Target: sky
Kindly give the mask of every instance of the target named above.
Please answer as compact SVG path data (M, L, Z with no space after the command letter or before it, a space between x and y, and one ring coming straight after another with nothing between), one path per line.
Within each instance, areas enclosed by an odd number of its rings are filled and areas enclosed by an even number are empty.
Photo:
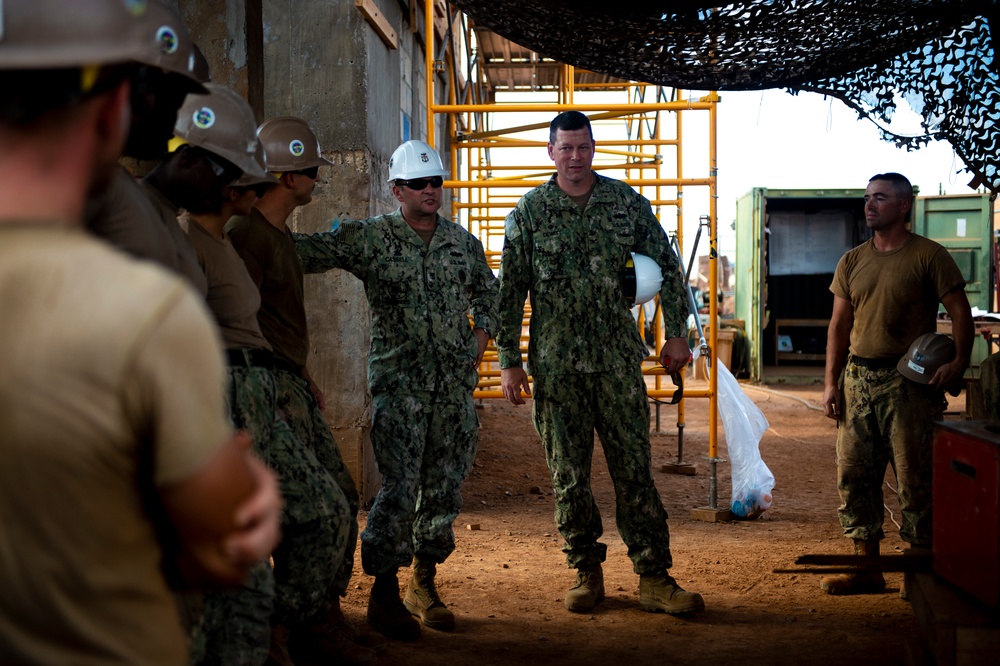
M718 239L720 252L736 264L734 221L736 200L757 186L772 189L864 189L873 174L894 171L906 175L922 194L973 194L967 184L973 177L947 142L936 141L923 148L909 152L881 139L877 125L861 118L840 100L813 93L789 94L781 89L752 92L720 92L717 125L718 199ZM684 176L691 178L708 178L708 112L685 111L683 121ZM689 259L700 215L710 213L707 187L687 187L684 194L685 260ZM542 148L494 152L494 163L553 165ZM920 134L919 119L900 98L892 129L901 134ZM537 114L494 114L494 128L552 120L552 112ZM584 104L607 102L620 103L628 100L619 93L577 93L573 101ZM594 122L595 136L600 143L602 136L624 137L620 119ZM543 94L498 96L498 101L515 102L556 101ZM675 217L672 207L661 209L661 219L669 229ZM546 141L547 129L518 136ZM697 254L707 255L707 232L703 232ZM685 92L685 96L698 98L706 92ZM675 159L664 150L665 164ZM664 169L662 177L672 177L674 172ZM665 122L672 123L671 114L663 113Z
M720 252L733 259L735 255L734 233L730 226L735 219L735 201L756 186L774 189L864 189L872 174L893 171L905 174L923 195L974 193L966 184L973 178L948 142L938 141L918 150L909 152L881 139L877 126L869 120L859 119L856 112L839 100L813 93L800 93L797 97L779 89L759 92L721 92L718 110L718 211ZM891 129L903 134L920 134L917 116L899 99L899 109ZM707 195L700 200L685 193L685 216L695 219L708 208ZM685 144L697 143L698 133L708 132L693 122L685 121Z

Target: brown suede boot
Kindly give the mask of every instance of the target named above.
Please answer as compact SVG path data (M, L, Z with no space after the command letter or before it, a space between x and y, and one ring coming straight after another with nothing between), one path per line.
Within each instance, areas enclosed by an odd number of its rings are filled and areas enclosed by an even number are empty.
M564 602L566 609L572 612L588 612L593 609L596 603L602 601L605 595L603 572L600 564L595 567L578 569L576 579L566 595Z
M883 575L880 571L870 571L860 570L855 573L840 574L823 577L820 582L821 589L831 595L848 595L885 592L885 581ZM879 540L866 541L854 539L854 546L855 555L876 556L880 554Z
M414 619L400 599L399 594L399 587L395 572L377 575L369 596L367 619L374 629L389 638L409 641L419 639L421 631L420 623Z
M659 575L640 575L640 607L644 610L650 612L662 612L676 615L693 613L703 611L705 607L704 600L700 594L683 590L672 577L664 573Z
M436 572L436 563L414 559L413 575L408 584L404 602L406 609L414 616L418 616L426 627L443 631L452 631L455 627L455 616L440 599L436 590L434 579Z

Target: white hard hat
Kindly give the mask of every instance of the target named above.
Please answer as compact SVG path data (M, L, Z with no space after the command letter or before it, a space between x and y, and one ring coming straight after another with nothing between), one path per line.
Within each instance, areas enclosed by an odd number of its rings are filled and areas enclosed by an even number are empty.
M387 182L391 183L398 179L405 180L437 176L446 177L450 174L444 168L441 158L435 150L425 142L420 140L410 140L399 146L394 152L389 161L389 175Z
M662 273L658 264L648 256L633 252L625 267L623 283L625 295L630 307L642 304L652 299L658 294L663 281Z

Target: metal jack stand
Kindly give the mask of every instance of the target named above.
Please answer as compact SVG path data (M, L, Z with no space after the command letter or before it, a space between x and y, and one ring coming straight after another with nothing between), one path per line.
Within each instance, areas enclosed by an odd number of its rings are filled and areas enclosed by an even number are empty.
M689 278L697 252L698 245L701 234L701 225L699 225L694 242L690 261L686 273L681 265L682 255L678 240L675 235L670 238L671 245L678 259L678 263L687 289L691 311L695 316L696 327L698 331L701 354L707 354L708 349L699 317L697 315L698 309L692 292L689 286ZM685 425L680 419L677 423L678 440L677 461L661 465L661 472L682 475L695 475L697 471L695 464L683 462L683 438ZM679 372L671 377L678 389L671 404L678 402L683 395L683 379ZM659 402L656 406L657 431L659 431Z
M661 466L661 471L667 473L686 475L696 475L696 465L683 462L683 441L684 423L680 421L676 423L678 431L678 450L676 462L666 463ZM676 404L680 402L683 397L683 379L681 373L672 373L671 378L677 388L669 404ZM659 431L659 410L661 402L657 401L656 405L657 431Z
M732 511L718 507L718 494L717 463L729 461L716 456L714 446L710 446L710 455L706 458L709 462L709 506L692 509L690 516L694 520L709 522L727 522L733 519ZM709 226L710 231L711 257L715 261L715 240L710 216L701 216L695 243L695 250L692 254L688 268L686 279L692 271L697 245L703 226ZM710 377L712 377L712 350L708 347L699 318L696 314L695 319L699 335L699 344L701 355L705 356L706 366ZM714 317L717 286L715 278L714 264L712 269L711 292L711 307L710 312ZM688 289L692 312L697 314L698 308L693 296ZM675 247L678 246L676 236L673 240ZM714 391L715 385L713 380L712 385ZM715 328L715 321L711 323Z
M731 510L718 508L717 462L729 462L723 458L709 456L705 458L709 461L710 472L709 477L709 506L692 509L690 516L694 520L698 520L706 522L724 522L731 521L733 517ZM707 368L710 372L712 359L709 355L706 359Z
M662 464L660 472L682 475L697 475L697 468L695 464L683 462L683 432L684 424L678 422L677 426L678 430L678 454L677 461Z

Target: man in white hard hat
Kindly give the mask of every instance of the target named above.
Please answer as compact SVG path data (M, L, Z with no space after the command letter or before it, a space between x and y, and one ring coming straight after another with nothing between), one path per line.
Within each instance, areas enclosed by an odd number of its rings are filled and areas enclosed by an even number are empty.
M556 116L550 125L548 152L557 169L551 180L526 194L507 217L500 275L500 327L496 338L503 393L512 404L524 404L523 391L531 395L519 348L525 297L530 293L532 307L528 360L534 384L533 418L544 447L555 490L557 526L564 539L567 564L578 573L563 602L570 612L589 612L605 595L602 565L608 548L599 541L604 527L589 484L595 429L601 440L610 473L616 487L617 525L639 579L639 599L642 610L680 614L702 611L705 605L701 595L683 590L668 572L672 564L666 513L651 474L648 401L640 364L648 352L631 315L621 278L632 251L649 256L660 266L663 281L659 294L666 338L659 359L670 374L681 371L691 354L685 337L689 298L673 250L648 201L626 184L600 175L592 170L595 145L589 119L578 111L567 111Z
M932 547L932 458L934 421L942 420L945 407L944 389L962 377L969 362L974 336L970 305L964 289L966 279L945 247L906 229L914 201L912 184L900 173L884 173L871 177L864 196L866 224L874 237L846 253L839 261L830 289L835 297L828 333L823 405L826 416L837 421L837 480L842 504L838 512L845 537L852 539L856 555L878 556L883 532L884 511L882 488L887 465L891 463L895 472L901 509L900 537L914 548ZM953 321L955 356L935 369L925 384L913 381L896 369L915 339L935 331L940 302ZM819 584L825 593L837 595L883 592L886 584L881 572L861 570L822 578Z
M395 213L341 225L332 232L294 236L304 271L318 272L339 268L349 271L363 282L371 314L371 346L368 372L373 411L372 446L382 482L360 541L364 571L375 577L367 612L369 623L387 636L405 641L419 638L420 626L411 615L418 617L427 627L450 632L455 626L454 615L439 598L435 583L436 569L455 549L452 525L461 507L461 488L474 460L479 430L472 395L478 380L477 368L496 325L496 284L479 239L439 214L445 170L438 154L425 141L413 140L402 144L391 156L388 181L400 207ZM404 602L400 602L397 570L413 564Z
M0 664L185 664L187 643L167 581L240 583L248 567L275 547L280 503L274 476L248 453L248 438L234 435L224 415L221 348L199 297L182 280L153 265L135 262L82 232L86 196L106 185L126 138L129 62L146 47L137 17L146 6L140 1L100 0L72 3L49 0L4 0L0 44L0 290L0 406L4 431L0 444Z
M319 168L331 163L322 157L319 144L310 126L299 118L284 116L266 120L258 129L258 136L264 147L267 168L278 182L261 195L248 215L232 217L225 230L260 293L259 326L272 351L277 406L300 444L295 459L270 459L281 477L299 485L299 492L289 494L289 506L284 515L282 547L274 554L276 595L272 644L276 651L287 644L294 659L334 659L343 664L367 664L376 661L375 651L386 648L385 638L353 630L340 610L340 597L346 594L353 571L353 557L357 543L359 499L357 488L322 412L323 396L306 369L309 346L305 307L303 274L287 222L295 208L309 203L319 177ZM315 502L315 497L339 496L337 503ZM348 506L344 517L341 504Z

